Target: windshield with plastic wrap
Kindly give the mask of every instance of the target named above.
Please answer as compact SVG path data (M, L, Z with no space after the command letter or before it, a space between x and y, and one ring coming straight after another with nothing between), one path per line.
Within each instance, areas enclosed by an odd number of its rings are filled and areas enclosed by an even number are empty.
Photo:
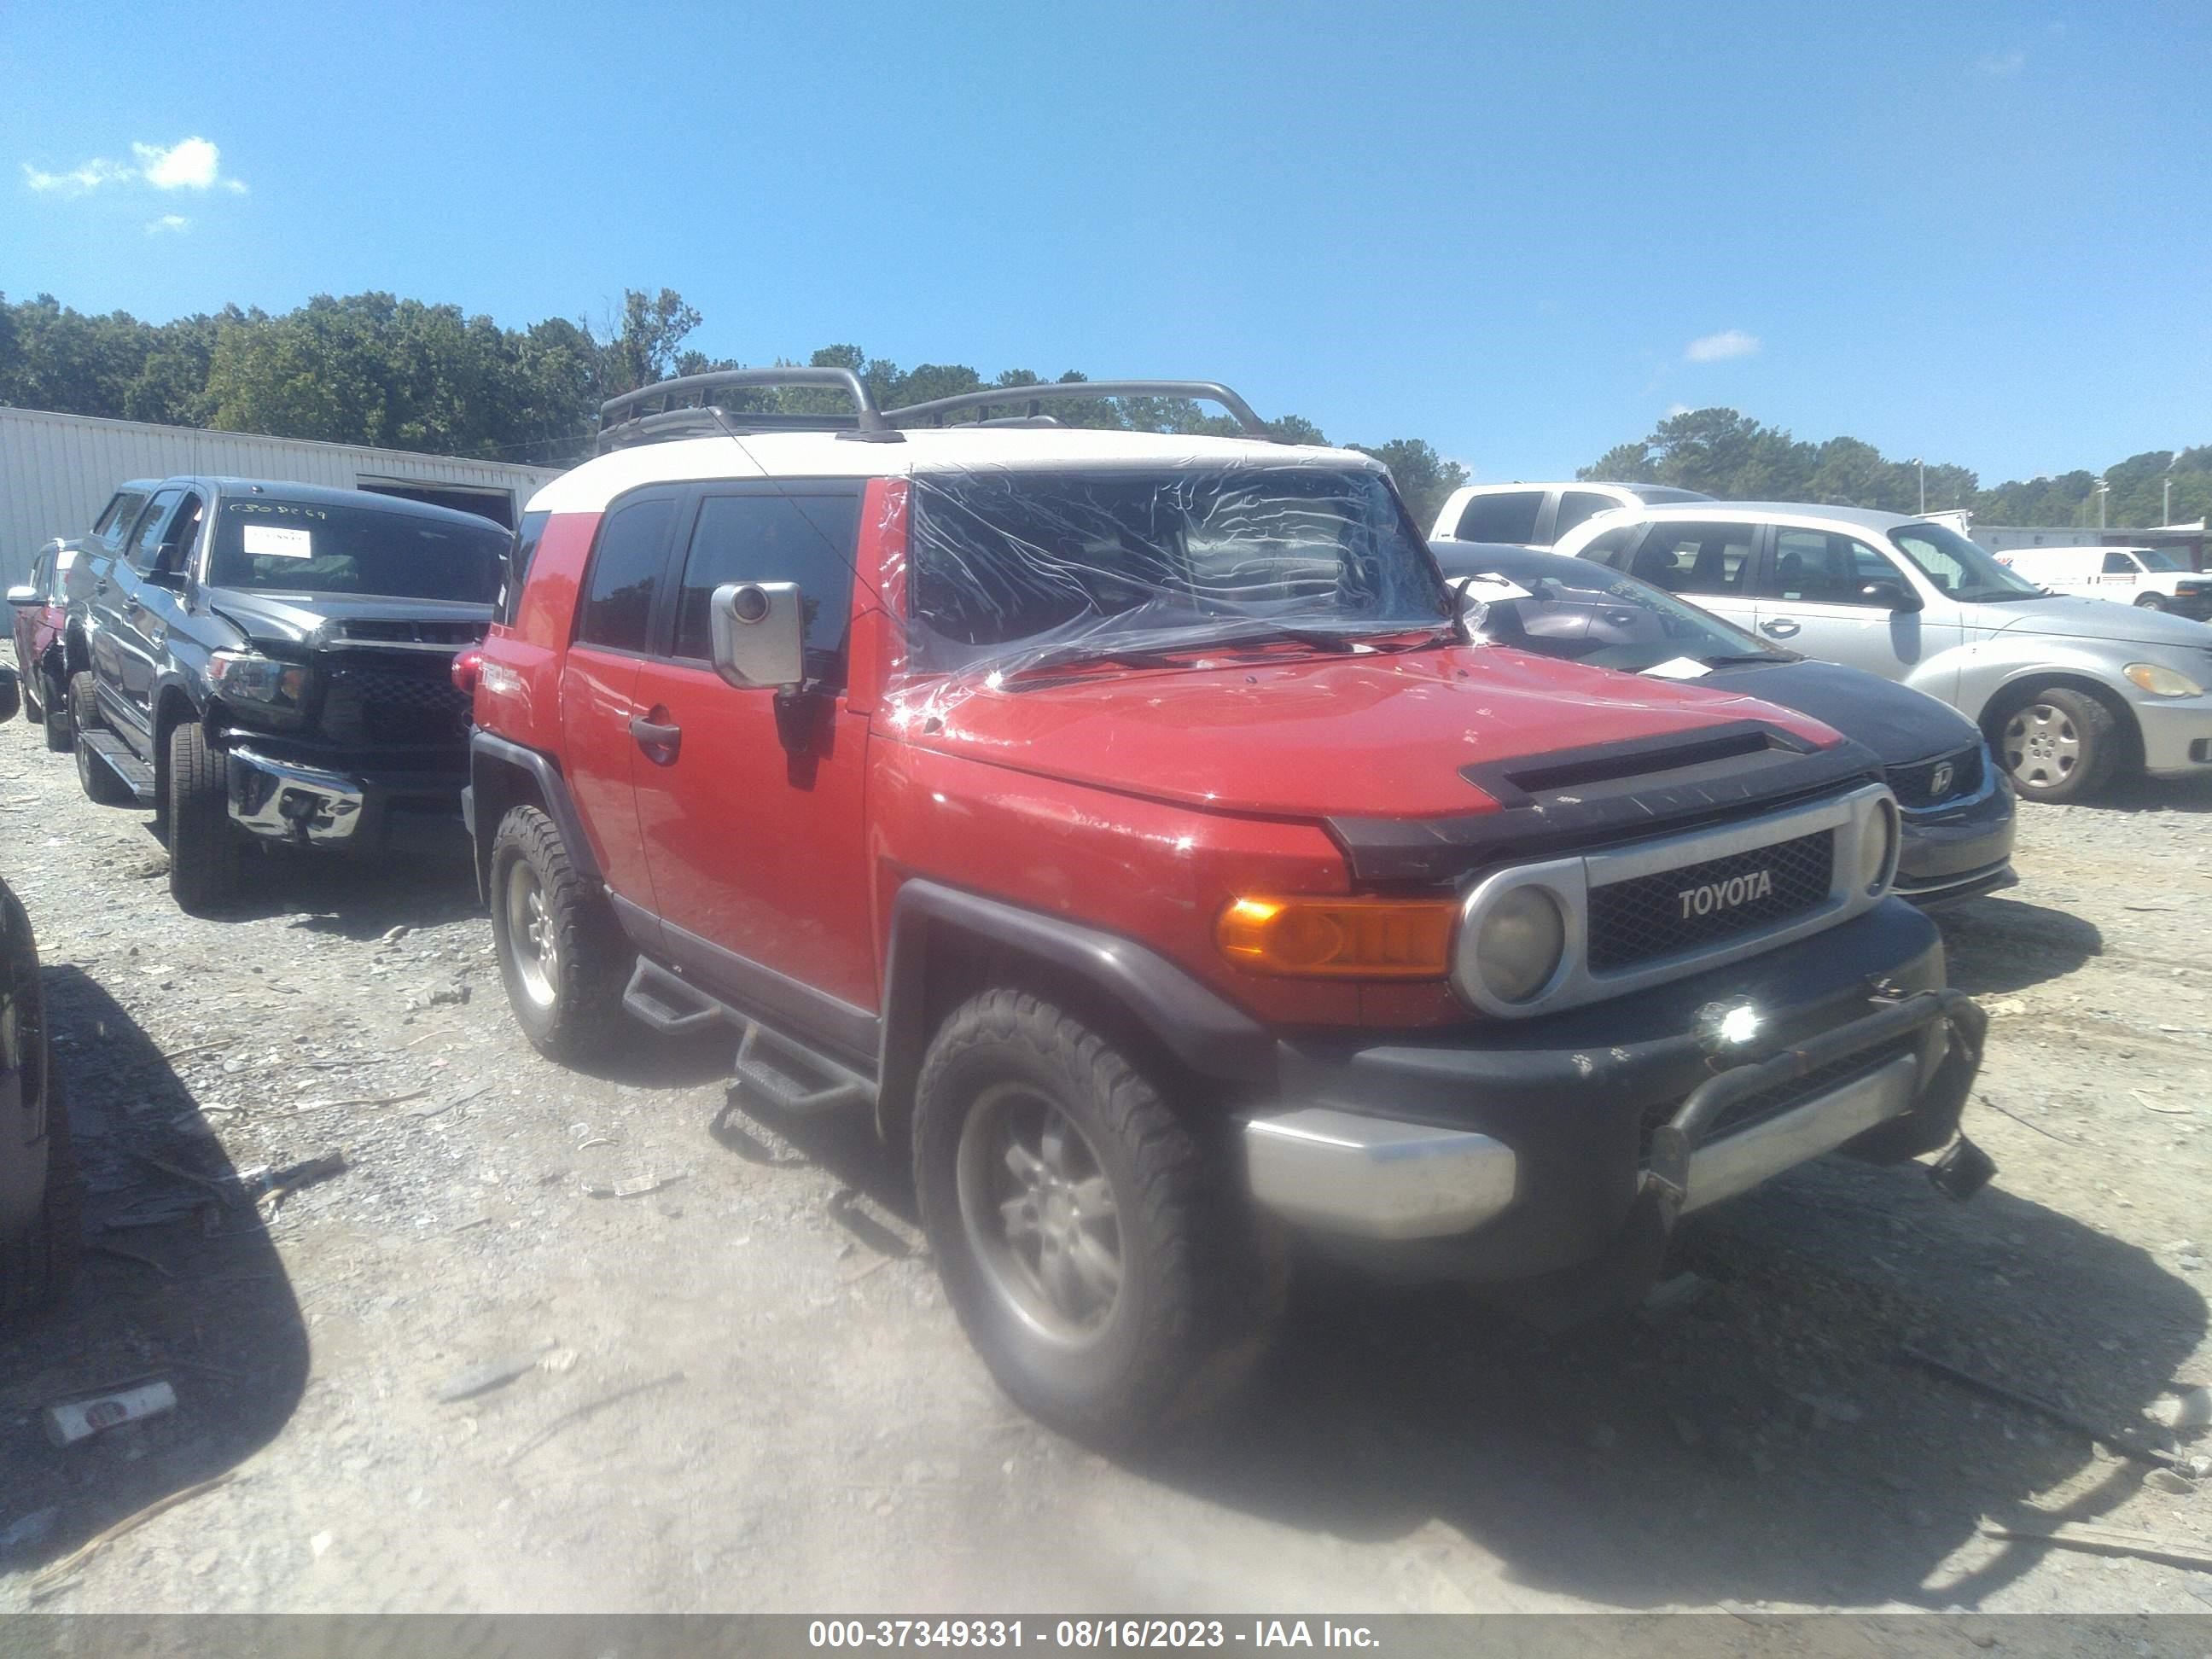
M1000 471L915 476L911 489L909 669L925 673L985 670L1002 676L1048 664L1281 639L1341 651L1364 636L1440 631L1449 624L1449 597L1426 550L1381 472L1249 464L1163 472Z

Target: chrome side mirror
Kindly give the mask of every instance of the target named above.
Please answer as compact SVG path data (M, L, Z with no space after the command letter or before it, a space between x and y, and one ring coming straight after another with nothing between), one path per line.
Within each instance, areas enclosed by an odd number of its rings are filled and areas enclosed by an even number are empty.
M800 587L793 582L750 582L721 585L711 595L709 611L713 666L729 684L743 689L797 688L804 684L805 617Z
M8 588L6 597L8 604L15 607L27 607L43 603L39 589L30 585L19 585Z

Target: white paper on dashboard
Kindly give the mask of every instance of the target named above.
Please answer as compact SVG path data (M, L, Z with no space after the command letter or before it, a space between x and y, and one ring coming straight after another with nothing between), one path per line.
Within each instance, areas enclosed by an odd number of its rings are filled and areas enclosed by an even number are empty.
M1711 671L1706 665L1685 657L1678 657L1661 663L1643 672L1649 676L1668 679L1686 680L1705 677Z
M248 556L307 558L313 556L311 532L307 530L272 526L249 524L242 527L243 550Z
M1464 591L1469 598L1486 603L1493 603L1533 597L1528 590L1499 575L1492 574L1480 574L1464 579Z

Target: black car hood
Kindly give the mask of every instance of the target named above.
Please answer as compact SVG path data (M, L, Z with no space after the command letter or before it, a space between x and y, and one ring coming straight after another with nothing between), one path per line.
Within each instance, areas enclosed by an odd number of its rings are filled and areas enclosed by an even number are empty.
M1861 670L1829 663L1804 660L1719 666L1692 683L1753 697L1813 716L1874 751L1886 767L1905 764L1954 751L1980 741L1978 731L1966 717L1937 699Z
M343 624L356 622L428 622L487 626L493 618L494 606L483 604L383 597L246 591L226 587L204 591L205 603L250 639L260 642L316 646L341 631Z

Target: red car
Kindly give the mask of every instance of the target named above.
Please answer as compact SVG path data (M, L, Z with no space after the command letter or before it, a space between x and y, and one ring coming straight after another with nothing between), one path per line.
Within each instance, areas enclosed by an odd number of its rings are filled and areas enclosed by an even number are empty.
M112 556L153 487L146 481L131 481L119 487L98 517L88 537L50 540L35 556L26 582L8 590L15 647L21 679L22 708L27 719L44 725L47 748L58 751L70 750L74 734L66 698L70 675L88 667L82 635L85 605L92 596L89 556L100 550Z
M1088 1437L1135 1434L1211 1397L1257 1352L1280 1299L1289 1233L1392 1273L1507 1286L1559 1319L1632 1303L1654 1280L1677 1218L1832 1147L1893 1162L1953 1144L1985 1022L1944 980L1935 927L1892 897L1899 812L1874 756L1811 718L1742 696L1629 677L1469 641L1442 574L1381 465L1358 453L1277 444L1236 394L1212 383L1102 382L990 392L884 412L843 370L729 373L651 387L605 406L599 455L540 492L520 529L498 622L454 670L475 691L469 819L512 1008L542 1051L576 1055L628 1016L662 1033L730 1025L741 1089L769 1110L864 1109L913 1168L921 1214L949 1300L1004 1388L1036 1415ZM1058 423L1046 406L1115 397L1214 399L1246 435L1195 438ZM1971 1191L1988 1163L1961 1139L1936 1169L1947 1191ZM797 386L807 401L782 413L709 405L729 388L754 405ZM821 387L841 388L855 413L821 413Z

